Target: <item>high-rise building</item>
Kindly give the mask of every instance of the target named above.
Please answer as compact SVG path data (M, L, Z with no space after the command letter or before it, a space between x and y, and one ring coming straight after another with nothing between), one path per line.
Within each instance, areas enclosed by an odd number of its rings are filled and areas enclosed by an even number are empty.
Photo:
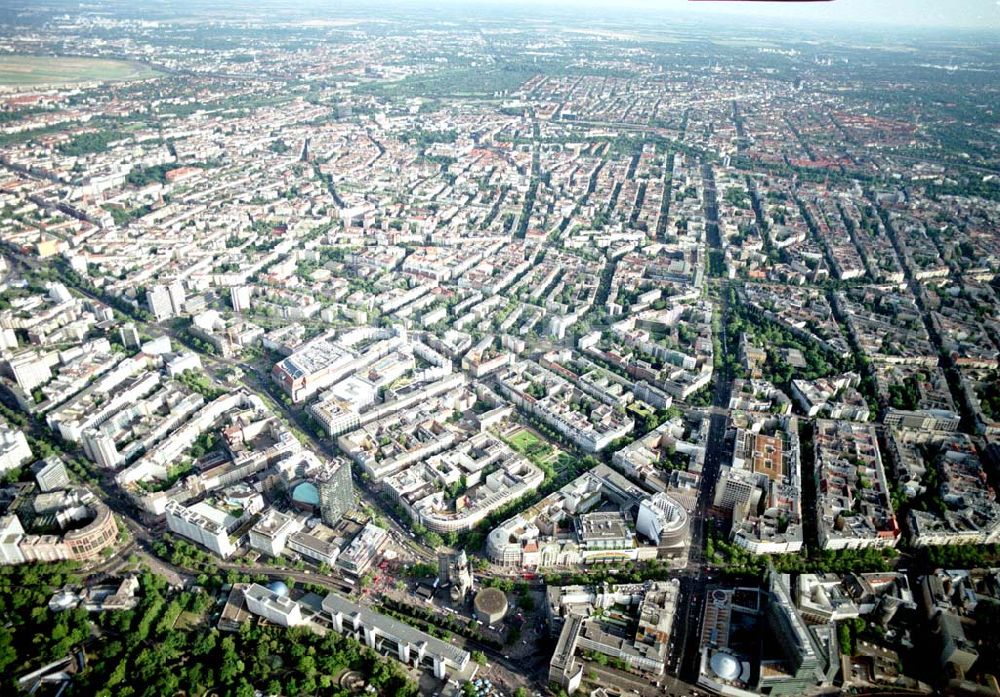
M69 487L70 481L64 462L57 456L51 456L35 464L32 468L39 487L43 492L49 492L55 490L64 489Z
M183 284L179 281L175 281L169 285L167 289L172 309L174 316L183 313L186 300L185 290Z
M342 516L353 508L353 485L350 464L345 461L339 461L332 464L316 476L316 485L319 492L321 516L324 523L328 525L335 525Z
M0 516L0 565L17 564L24 563L25 559L19 548L19 544L25 538L24 529L16 513Z
M141 339L139 333L136 327L133 323L127 323L120 328L120 335L123 346L127 349L134 349L140 347Z
M251 304L252 288L248 286L233 286L231 289L231 304L235 312L242 312L249 309Z
M147 304L150 312L153 314L156 321L162 321L173 316L174 312L170 293L166 286L161 285L151 286L147 293Z
M98 429L86 431L83 438L84 450L97 464L104 468L113 469L124 463L124 459L117 449L114 439L108 434Z
M12 428L0 423L0 473L16 468L32 458L32 452L25 435L21 430Z
M17 349L19 345L17 337L14 330L10 328L2 328L0 331L0 349Z
M725 510L741 510L746 506L756 506L756 500L760 496L756 485L754 475L743 469L724 466L715 487L714 505Z
M771 568L768 575L769 594L766 612L767 621L776 641L775 648L782 654L784 671L776 671L772 674L762 675L760 690L763 694L778 695L790 695L801 694L811 688L827 685L831 682L837 668L837 661L833 661L816 632L830 632L832 625L809 627L792 600L786 576L777 573Z
M72 301L73 297L64 284L55 282L46 285L47 292L50 300L55 303L64 303Z

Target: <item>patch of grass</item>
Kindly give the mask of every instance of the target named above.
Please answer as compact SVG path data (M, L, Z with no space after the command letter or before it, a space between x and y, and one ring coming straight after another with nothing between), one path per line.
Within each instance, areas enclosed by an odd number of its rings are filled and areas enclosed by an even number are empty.
M194 613L190 611L183 611L179 616L174 624L174 628L180 630L189 630L203 624L205 619L204 615L200 613Z
M523 429L509 438L510 445L519 451L524 452L531 446L535 444L542 443L540 439L528 429Z
M654 410L641 406L636 403L631 403L625 410L636 414L639 418L644 418L653 414L654 414Z
M564 452L545 440L529 428L523 428L507 438L506 442L515 450L526 457L545 471L550 476L562 471L563 467L552 467L556 464L563 465L562 457L570 458Z

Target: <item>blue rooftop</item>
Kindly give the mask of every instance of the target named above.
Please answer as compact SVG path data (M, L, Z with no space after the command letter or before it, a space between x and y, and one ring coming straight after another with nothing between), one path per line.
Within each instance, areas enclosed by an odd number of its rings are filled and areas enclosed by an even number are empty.
M318 506L320 501L319 492L315 485L309 482L303 482L294 488L292 495L292 501L314 506Z

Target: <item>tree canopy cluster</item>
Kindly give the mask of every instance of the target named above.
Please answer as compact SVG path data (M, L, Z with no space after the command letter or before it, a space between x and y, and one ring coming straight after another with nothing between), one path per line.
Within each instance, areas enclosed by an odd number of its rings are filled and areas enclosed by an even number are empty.
M80 156L97 153L105 152L111 143L121 138L121 134L112 130L103 130L78 135L58 147L61 154L71 156Z
M75 565L70 563L55 563L44 565L21 565L2 567L0 574L0 614L5 619L0 625L0 692L14 694L16 690L14 677L38 668L53 660L62 658L89 638L90 634L87 610L77 609L56 613L50 611L47 604L52 595L67 583L74 580Z
M140 577L140 604L133 610L90 614L83 608L55 613L46 606L51 595L69 581L79 581L72 563L5 567L0 592L0 609L6 620L0 627L0 671L3 675L2 692L15 694L14 677L83 648L87 655L87 667L73 678L70 693L108 696L194 694L213 694L252 697L257 689L273 694L302 694L347 695L351 693L339 686L339 677L347 670L359 672L378 695L416 696L417 687L407 679L404 668L357 642L331 632L322 637L306 628L287 629L247 622L238 633L224 634L215 629L214 596L203 591L171 591L163 578L147 573Z
M717 564L719 573L740 577L761 578L770 562L779 573L814 573L883 572L893 570L893 561L898 553L893 548L884 549L872 547L859 549L827 550L811 549L806 553L795 553L771 555L755 555L744 549L727 541L718 533L710 522L707 528L707 540L705 550L706 562Z

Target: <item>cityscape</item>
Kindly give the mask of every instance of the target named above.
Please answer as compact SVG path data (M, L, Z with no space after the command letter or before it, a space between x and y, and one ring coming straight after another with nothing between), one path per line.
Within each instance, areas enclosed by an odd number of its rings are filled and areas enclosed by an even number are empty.
M1000 695L1000 9L990 0L958 2L954 26L847 16L870 0L842 0L843 23L827 21L839 3L810 3L787 15L738 3L644 4L365 2L6 0L0 11L0 693L36 695L564 697L814 695Z

